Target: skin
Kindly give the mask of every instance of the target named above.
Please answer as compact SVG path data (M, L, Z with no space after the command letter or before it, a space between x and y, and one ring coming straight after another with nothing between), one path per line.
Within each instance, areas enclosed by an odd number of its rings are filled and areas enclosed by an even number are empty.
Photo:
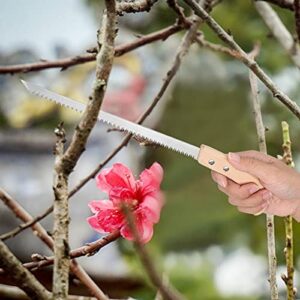
M231 153L228 154L228 160L235 168L253 175L258 178L264 188L259 190L257 186L253 183L249 183L240 185L220 174L212 171L212 179L217 183L219 190L226 194L230 204L236 206L240 212L256 215L264 213L280 216L284 216L291 215L300 223L300 173L289 167L279 160L271 156L255 151L243 151L245 152Z

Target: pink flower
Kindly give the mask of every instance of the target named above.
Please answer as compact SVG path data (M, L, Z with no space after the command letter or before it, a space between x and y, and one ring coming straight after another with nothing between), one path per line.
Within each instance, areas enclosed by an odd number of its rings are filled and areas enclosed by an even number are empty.
M153 232L153 225L159 221L161 209L163 205L163 197L160 189L160 185L163 175L163 170L160 164L154 163L149 169L145 169L140 175L138 180L135 179L130 169L120 163L115 163L112 168L104 169L96 178L97 185L100 189L108 194L110 200L97 200L89 202L89 206L94 215L88 218L87 220L92 228L101 233L109 233L118 230L123 237L132 241L134 237L127 223L126 217L123 212L123 204L127 205L131 210L135 219L135 223L141 242L146 243L152 238Z

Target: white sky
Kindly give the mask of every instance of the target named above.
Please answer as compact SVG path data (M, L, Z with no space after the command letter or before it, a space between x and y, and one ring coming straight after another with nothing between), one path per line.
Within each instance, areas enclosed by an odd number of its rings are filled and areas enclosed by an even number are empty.
M56 44L62 44L73 53L77 53L95 44L97 25L88 7L84 5L84 0L0 0L0 51L10 52L12 50L27 47L36 51L43 58L53 58L53 46Z

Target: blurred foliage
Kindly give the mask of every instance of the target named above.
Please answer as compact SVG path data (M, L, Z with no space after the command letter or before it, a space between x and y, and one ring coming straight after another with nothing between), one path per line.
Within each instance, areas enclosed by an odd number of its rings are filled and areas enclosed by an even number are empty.
M189 300L197 300L201 299L210 300L258 300L258 297L244 297L240 296L236 297L231 296L229 297L222 296L217 290L214 284L214 273L216 265L203 253L195 252L189 252L185 254L177 253L172 253L163 256L159 254L160 250L155 243L147 244L147 249L151 254L151 258L158 270L163 276L165 283L169 282ZM137 299L148 300L154 299L156 291L153 287L143 266L137 256L131 243L123 240L120 243L121 248L133 274L139 278L144 280L146 286L147 287L139 290L131 296Z

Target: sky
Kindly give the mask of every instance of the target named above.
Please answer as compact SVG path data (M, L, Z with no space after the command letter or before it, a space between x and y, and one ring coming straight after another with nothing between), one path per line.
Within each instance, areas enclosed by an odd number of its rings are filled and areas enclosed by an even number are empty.
M89 47L94 45L96 36L97 24L88 7L84 4L84 0L25 0L8 0L10 1L0 0L1 5L0 16L0 51L8 52L25 47L35 50L43 58L54 58L53 46L58 44L63 45L72 53L78 53Z

